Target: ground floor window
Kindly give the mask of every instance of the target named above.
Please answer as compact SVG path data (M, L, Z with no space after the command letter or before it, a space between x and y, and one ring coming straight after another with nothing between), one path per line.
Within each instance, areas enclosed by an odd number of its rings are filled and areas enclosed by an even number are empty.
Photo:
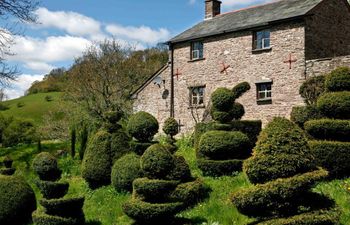
M256 84L257 88L257 100L260 101L271 101L272 97L272 82L267 82L269 83L258 83Z
M190 92L190 106L193 107L200 106L204 106L204 102L205 86L200 86L196 87L191 87L189 88Z

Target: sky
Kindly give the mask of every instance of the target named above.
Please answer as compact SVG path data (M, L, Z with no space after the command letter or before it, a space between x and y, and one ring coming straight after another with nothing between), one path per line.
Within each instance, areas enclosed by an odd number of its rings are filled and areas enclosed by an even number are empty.
M15 43L11 48L13 55L7 59L10 65L16 65L20 71L19 78L4 90L9 100L22 96L34 81L42 80L43 76L55 68L62 67L69 68L77 57L81 56L84 51L94 43L112 38L116 39L122 45L130 44L139 49L147 48L166 41L204 19L204 0L135 0L131 1L123 0L105 0L101 1L93 0L41 0L39 8L35 12L38 19L38 24L26 24L21 27L23 35L15 37ZM222 13L253 5L265 3L272 0L222 0Z

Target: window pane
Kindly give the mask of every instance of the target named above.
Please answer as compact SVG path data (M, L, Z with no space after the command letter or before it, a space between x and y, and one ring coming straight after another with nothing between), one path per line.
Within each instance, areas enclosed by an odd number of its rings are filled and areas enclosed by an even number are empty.
M265 97L265 93L264 92L260 92L259 95L259 99L264 99Z
M203 96L199 98L199 104L204 104L204 101Z
M197 102L197 97L194 96L192 99L192 103L193 105L197 105L198 103L197 104L198 100Z
M272 97L271 92L272 91L268 92L267 93L267 98L271 98Z

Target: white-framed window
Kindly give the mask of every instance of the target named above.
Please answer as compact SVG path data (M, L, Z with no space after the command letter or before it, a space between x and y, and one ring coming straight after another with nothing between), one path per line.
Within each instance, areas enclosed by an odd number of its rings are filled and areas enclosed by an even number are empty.
M256 84L257 86L257 100L260 101L267 101L272 100L272 82L267 82L269 83L260 83Z
M270 42L270 30L261 30L259 31L255 31L253 35L253 48L254 50L269 49L271 47Z
M199 41L195 41L197 42L192 42L191 45L191 60L202 59L203 59L203 42Z
M191 107L200 106L204 106L204 100L205 90L205 86L199 86L197 87L191 87L189 88L190 94L190 105Z

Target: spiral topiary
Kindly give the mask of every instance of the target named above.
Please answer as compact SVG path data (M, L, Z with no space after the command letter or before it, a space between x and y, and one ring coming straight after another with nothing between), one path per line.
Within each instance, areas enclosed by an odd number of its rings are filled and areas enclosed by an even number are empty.
M322 195L312 192L312 188L320 181L329 176L327 171L316 167L313 154L307 144L306 134L295 124L284 118L274 118L261 133L257 144L254 150L253 156L244 162L244 170L251 182L256 185L247 189L233 194L232 200L239 212L246 215L257 219L259 225L270 224L289 224L312 225L327 224L334 225L339 223L339 214L335 208L334 202Z

